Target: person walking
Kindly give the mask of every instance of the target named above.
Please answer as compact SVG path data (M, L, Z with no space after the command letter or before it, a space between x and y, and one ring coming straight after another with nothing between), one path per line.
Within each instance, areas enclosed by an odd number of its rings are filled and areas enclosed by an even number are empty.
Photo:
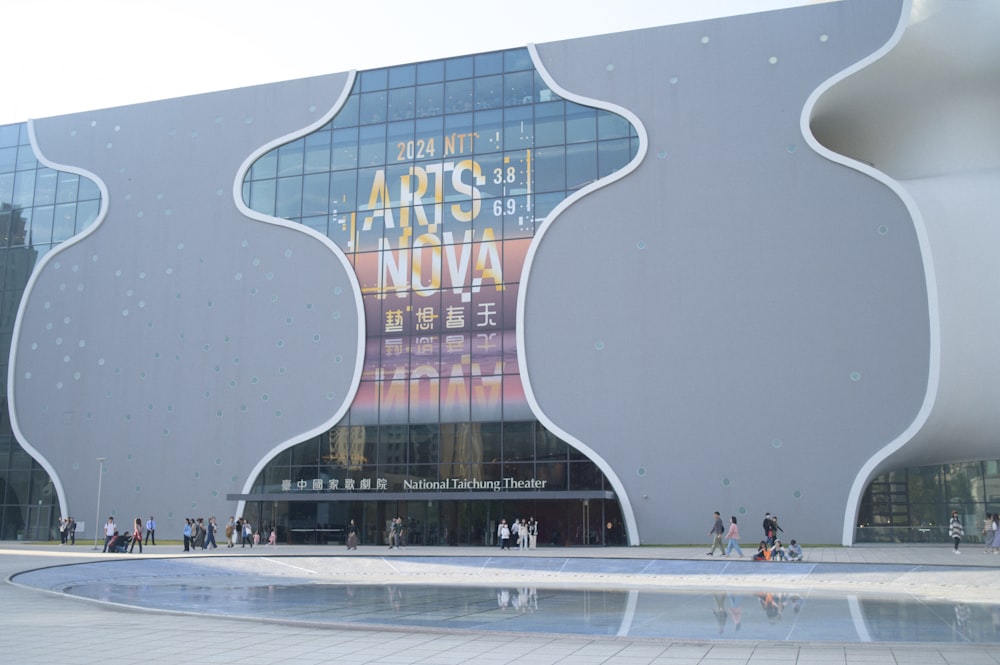
M993 554L1000 553L1000 514L994 512L992 519L992 531L990 532L991 542L991 546L990 548Z
M183 531L183 536L184 542L183 541L184 550L182 551L188 552L191 550L192 522L191 518L185 518L185 525Z
M709 534L713 539L711 549L707 554L709 556L713 556L716 549L718 548L722 554L725 552L724 548L722 544L722 536L725 530L721 518L720 513L717 511L713 513L714 520Z
M358 543L358 529L355 520L351 519L347 529L348 533L346 545L348 550L356 550Z
M960 554L959 548L962 536L964 535L964 529L958 515L957 511L953 510L949 524L949 533L954 543L954 554Z
M156 523L153 516L151 514L146 523L146 527L145 544L149 545L152 539L152 545L156 546L155 545L155 535Z
M727 541L727 545L725 553L722 555L727 556L735 549L739 557L743 558L743 553L739 543L740 538L736 516L731 516L731 523L726 535Z
M134 522L132 536L131 546L129 552L130 554L134 552L134 549L137 543L139 545L140 553L141 555L143 548L143 544L142 540L143 536L142 531L142 523L141 518L137 517Z
M253 542L252 538L253 534L253 530L250 522L244 518L242 525L242 534L243 542L242 547L246 547L248 543L252 549L253 547Z
M217 549L216 534L218 528L216 518L213 516L209 518L207 528L205 541L203 545L203 549Z

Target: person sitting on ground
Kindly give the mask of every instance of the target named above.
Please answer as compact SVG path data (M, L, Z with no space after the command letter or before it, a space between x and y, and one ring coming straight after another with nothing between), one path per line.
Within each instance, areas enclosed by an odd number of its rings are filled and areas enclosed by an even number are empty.
M754 554L753 559L755 561L769 561L771 557L771 550L769 549L766 541L762 540L759 545L757 552Z
M785 551L786 560L792 562L798 562L802 561L803 555L802 549L795 539L792 539L789 546Z
M775 561L783 561L786 559L785 554L785 550L780 540L775 538L774 544L771 548L771 555L770 560Z

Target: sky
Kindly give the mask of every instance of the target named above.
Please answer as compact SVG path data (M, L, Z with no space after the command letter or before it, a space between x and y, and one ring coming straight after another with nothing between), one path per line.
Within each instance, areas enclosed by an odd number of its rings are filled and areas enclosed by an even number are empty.
M6 0L0 9L0 25L4 26L5 65L0 71L0 124L338 72L367 69L593 35L809 4L818 0L503 0L495 3L470 0L256 0Z

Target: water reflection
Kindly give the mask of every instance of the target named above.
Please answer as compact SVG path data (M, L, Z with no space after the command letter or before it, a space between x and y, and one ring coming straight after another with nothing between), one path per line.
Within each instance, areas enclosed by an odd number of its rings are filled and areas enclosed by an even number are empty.
M238 586L204 584L142 585L90 584L66 589L71 594L151 608L178 610L195 608L206 614L289 620L330 625L407 626L456 630L547 633L717 640L868 642L945 642L1000 643L1000 605L920 601L907 597L821 594L808 590L764 589L755 592L713 591L639 591L542 589L531 587L478 587L410 585L337 585L325 584Z

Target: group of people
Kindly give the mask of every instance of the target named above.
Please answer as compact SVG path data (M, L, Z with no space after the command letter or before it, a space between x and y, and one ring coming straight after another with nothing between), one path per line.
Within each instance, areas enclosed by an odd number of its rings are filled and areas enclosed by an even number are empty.
M68 542L71 545L75 545L75 536L77 525L73 517L60 517L59 524L60 544L65 546Z
M137 516L131 526L131 531L127 533L120 532L113 516L110 516L104 526L104 532L105 536L103 552L133 553L137 544L141 554L143 550L143 521ZM152 538L152 544L155 545L155 520L151 515L146 524L145 538L147 546Z
M764 533L764 539L760 541L757 551L753 556L753 560L762 560L801 561L803 556L802 549L794 538L786 548L776 534L784 530L779 526L777 516L767 512L765 516L762 525ZM724 525L720 514L717 510L713 515L713 523L709 533L713 540L708 556L713 556L718 548L722 556L728 556L735 551L740 558L744 555L740 545L740 536L737 517L731 516L728 530ZM723 538L727 539L727 545L723 546Z
M388 533L389 549L398 549L405 548L405 526L402 518L398 516L389 522Z
M501 519L496 530L500 549L511 549L512 545L522 550L536 549L539 524L533 516L526 519L515 519L509 525L505 519Z

